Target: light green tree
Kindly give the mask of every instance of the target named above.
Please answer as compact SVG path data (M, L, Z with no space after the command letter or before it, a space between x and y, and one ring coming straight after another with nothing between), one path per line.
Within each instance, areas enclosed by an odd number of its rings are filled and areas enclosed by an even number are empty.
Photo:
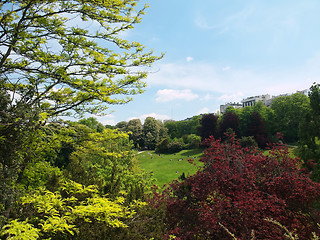
M129 121L127 125L127 131L131 132L130 133L129 135L131 140L132 140L136 148L137 147L143 147L144 143L143 136L143 129L142 124L140 120L141 119L133 119Z
M163 139L167 137L167 129L166 129L161 121L156 119L152 117L147 117L143 125L143 129L145 146L150 149L155 149L156 145Z
M78 123L85 125L92 129L97 131L98 132L102 132L104 128L104 127L97 119L93 117L88 117L90 118L85 118L78 121Z
M276 98L272 103L271 107L274 112L275 129L273 130L276 132L280 132L284 135L284 139L290 142L294 142L298 141L299 136L298 135L299 128L299 124L303 121L306 115L310 110L310 101L308 97L300 93L296 93L289 96L284 96Z
M145 86L143 80L147 75L148 67L163 56L155 56L152 51L147 51L141 43L124 40L121 34L125 31L131 29L140 22L147 6L137 7L139 0L75 0L71 1L59 0L7 0L0 3L0 63L1 87L12 94L12 101L19 98L24 100L26 104L38 107L49 116L73 112L79 114L86 112L93 113L101 113L108 108L108 104L122 104L131 101L133 95L142 93Z

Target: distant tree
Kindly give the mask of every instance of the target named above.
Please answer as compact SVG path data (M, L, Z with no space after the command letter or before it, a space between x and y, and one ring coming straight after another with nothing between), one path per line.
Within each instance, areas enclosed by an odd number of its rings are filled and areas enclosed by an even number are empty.
M180 137L179 126L178 127L179 123L178 121L166 121L164 124L164 126L168 129L168 133L171 139L178 138Z
M267 144L269 141L267 137L267 133L265 127L265 123L258 112L252 112L250 117L250 121L247 127L247 131L246 135L249 136L253 136L254 140L255 140L260 148L264 148L268 145Z
M219 125L219 130L221 138L222 138L226 137L224 135L227 131L228 129L232 129L234 133L238 136L239 136L239 122L237 114L234 112L228 111L223 114L223 115Z
M168 138L166 138L164 139L157 144L155 151L158 153L168 153L169 151L169 147L170 143Z
M198 130L200 126L200 121L201 117L202 116L198 115L191 118L191 119L179 121L168 121L164 123L164 126L168 129L168 133L171 139L184 137L183 136L183 135L196 134L198 135L199 134Z
M189 136L188 134L187 141L187 148L191 149L195 149L200 147L201 141L201 137L194 134L190 134Z
M93 117L88 117L90 118L85 118L78 121L78 123L85 125L92 129L97 131L98 132L102 132L105 127L98 121L97 120L97 119Z
M298 133L299 129L299 125L305 117L305 116L310 110L310 102L307 96L300 93L296 93L289 96L284 96L275 98L272 103L271 107L274 112L274 120L275 122L273 130L275 134L277 131L282 133L285 141L290 142L297 142L299 139L299 135Z
M118 122L115 126L115 128L119 130L124 132L127 131L127 124L129 124L125 121L120 121L122 122Z
M300 125L299 133L298 154L305 162L305 166L312 172L312 178L320 183L320 85L315 83L310 87L309 97L310 101L310 110L304 116L304 118Z
M247 136L247 127L250 121L250 119L252 112L256 112L259 113L262 119L265 123L265 127L267 132L267 135L270 136L274 135L276 133L274 130L276 126L275 125L277 124L274 119L274 110L269 107L265 106L262 102L263 101L259 101L253 106L245 106L247 107L237 109L236 113L237 113L239 120L239 132L240 136Z
M217 127L218 117L215 115L211 113L212 114L206 114L202 115L200 122L199 132L202 140L204 140L211 136L217 137Z
M167 131L163 124L160 120L156 120L155 118L151 117L147 117L143 125L144 140L145 146L146 147L149 149L155 149L156 145L163 139L167 137Z
M133 142L136 148L137 146L142 147L144 146L143 131L143 127L141 122L140 119L133 119L129 121L126 128L130 133L129 137Z

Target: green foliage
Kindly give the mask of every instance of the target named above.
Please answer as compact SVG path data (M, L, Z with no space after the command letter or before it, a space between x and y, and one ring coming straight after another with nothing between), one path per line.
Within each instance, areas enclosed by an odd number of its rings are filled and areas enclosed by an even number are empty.
M242 148L246 147L249 148L253 148L258 147L258 145L256 141L254 140L253 136L249 136L247 137L242 137L239 139L239 143Z
M310 87L309 97L310 101L310 109L305 115L300 124L299 135L300 139L299 140L299 145L297 151L298 156L302 158L305 162L305 166L312 172L312 178L316 181L320 182L320 168L319 164L320 154L320 123L319 125L320 119L320 85L315 83Z
M67 181L58 191L52 192L44 189L40 189L31 194L25 196L21 198L21 211L28 211L22 216L31 215L30 219L26 219L22 221L15 220L11 221L3 227L2 236L8 236L12 235L16 238L11 239L21 239L21 237L30 236L29 239L48 238L56 238L64 236L78 235L85 230L82 225L88 227L95 228L95 224L101 224L106 228L125 228L128 226L124 222L125 219L131 218L135 215L135 211L146 205L140 201L133 202L129 206L125 206L125 198L120 196L114 199L110 199L104 196L99 196L98 191L95 186L84 186L75 182Z
M97 121L97 119L93 117L89 117L89 118L82 119L77 122L80 124L82 124L87 126L92 129L97 131L98 132L102 132L104 128L104 127L101 123Z
M191 149L196 149L200 147L201 141L201 137L195 134L189 134L191 135L187 135L187 141L186 143L188 148Z
M304 119L306 115L310 110L310 102L307 96L300 93L296 93L288 96L279 97L273 100L271 107L274 112L274 121L277 123L274 126L273 133L280 132L283 134L285 141L292 142L297 142L299 138L299 125Z
M6 235L7 236L6 240L34 240L39 239L39 234L40 230L36 228L26 220L21 222L16 219L17 220L11 220L8 224L4 226L1 232L0 232L2 236Z
M19 181L26 166L31 160L37 147L40 147L37 143L39 130L38 129L41 124L41 118L37 108L32 108L26 103L26 99L22 98L16 101L14 105L11 104L11 99L9 95L5 90L3 81L0 79L0 206L4 206L0 210L0 214L4 211L7 216L12 204L20 193L16 186L16 182Z
M0 60L0 71L4 85L4 89L26 100L27 105L40 107L42 111L50 115L56 115L72 111L78 114L86 112L95 113L101 113L108 108L108 104L122 104L133 100L130 96L142 93L146 83L141 81L147 76L147 67L163 56L155 56L152 51L146 51L144 46L137 42L131 42L121 38L121 33L132 28L140 22L147 6L137 7L138 0L120 1L85 1L81 0L69 1L48 0L40 1L10 1L1 2L0 9L0 20L2 31L1 46L4 46Z
M168 133L171 139L184 137L182 136L187 135L194 134L198 135L199 134L198 130L200 126L200 122L201 116L200 115L194 116L191 119L179 121L166 121L164 124L164 126L168 129Z
M137 149L143 146L144 146L143 129L142 123L141 123L140 119L133 119L129 121L126 127L126 130L129 132L130 140L132 140L134 144Z
M161 121L156 119L152 117L147 117L143 125L143 130L145 138L144 143L146 148L151 150L155 149L157 144L163 139L167 137L167 129L166 129Z

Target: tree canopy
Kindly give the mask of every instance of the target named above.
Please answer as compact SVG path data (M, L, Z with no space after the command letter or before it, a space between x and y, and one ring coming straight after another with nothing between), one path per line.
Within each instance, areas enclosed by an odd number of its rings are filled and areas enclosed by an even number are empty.
M125 40L121 35L122 32L132 28L140 22L147 6L138 7L139 0L128 0L124 1L114 0L107 1L97 0L74 0L70 1L62 0L7 0L0 3L0 61L1 87L11 94L12 101L23 98L28 105L39 107L50 116L71 112L81 114L85 112L94 113L101 113L108 108L108 104L122 104L132 100L130 96L141 93L146 84L142 81L147 75L147 67L163 56L154 56L153 51L146 50L142 44Z

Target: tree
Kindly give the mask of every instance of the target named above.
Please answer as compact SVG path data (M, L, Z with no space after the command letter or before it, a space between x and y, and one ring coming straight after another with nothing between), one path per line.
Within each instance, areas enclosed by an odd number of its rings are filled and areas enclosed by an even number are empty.
M208 148L204 151L204 156L201 160L204 164L203 169L181 182L174 182L166 189L155 193L152 204L157 207L165 203L166 211L165 223L167 227L167 235L173 234L178 239L218 239L225 240L233 238L227 233L234 234L233 239L285 239L283 229L273 223L277 221L287 228L289 232L297 233L300 239L312 239L313 232L319 234L319 212L316 205L320 198L320 185L309 178L309 173L302 169L299 160L290 158L288 153L288 149L282 145L275 145L269 155L265 155L255 149L242 149L234 135L229 136L230 141L221 142L221 140L207 139Z
M37 142L39 124L37 124L41 119L37 108L31 108L22 98L16 101L15 105L10 104L10 97L8 93L4 91L0 81L0 214L4 209L7 213L18 194L18 189L15 187L17 182L20 178L26 166L31 160L34 153L34 143Z
M152 117L147 117L143 125L143 129L145 146L146 147L149 149L155 149L156 145L163 139L167 137L167 129L166 129L161 121L156 119Z
M289 96L284 96L275 98L272 103L271 106L274 112L274 119L275 123L274 133L279 132L283 134L285 140L289 142L297 142L299 138L299 134L298 133L299 129L299 125L305 117L305 116L309 111L310 107L310 103L308 97L300 93L296 93Z
M201 119L200 122L200 126L199 130L202 141L203 140L211 136L217 137L217 125L218 117L213 114L204 114Z
M129 121L126 128L130 133L130 140L132 140L136 148L138 147L142 147L144 146L143 133L143 127L141 122L140 119L133 119Z
M250 117L250 121L247 127L247 136L253 136L254 139L257 143L260 148L264 148L266 147L268 142L267 133L265 127L265 123L258 112L252 112Z
M315 83L310 87L309 97L310 101L310 110L304 114L304 118L300 124L299 135L298 150L298 154L305 162L305 166L312 170L312 178L320 183L320 168L319 164L320 154L320 123L319 125L320 119L320 85ZM313 164L316 164L314 168Z
M239 130L240 136L247 136L247 127L250 122L250 120L252 112L254 112L258 113L261 117L265 124L266 131L268 136L270 137L276 133L274 130L276 127L277 122L275 122L274 117L274 110L269 107L265 106L262 102L263 101L259 101L253 106L247 106L243 108L236 109L236 113L237 113L239 120Z
M118 1L88 0L76 0L72 1L56 0L7 0L0 3L0 43L2 47L0 51L0 74L4 89L11 94L12 104L16 98L23 98L28 106L36 106L51 116L61 114L74 113L81 114L85 112L94 113L101 113L108 108L108 104L122 104L133 100L129 95L142 94L145 83L141 81L147 76L146 67L163 56L154 56L152 51L146 51L144 46L137 42L131 42L121 38L121 33L132 28L141 21L141 16L145 13L146 5L138 10L137 4L139 0Z
M232 129L233 132L238 136L239 136L239 122L237 114L235 112L227 111L223 114L221 121L219 125L219 130L221 138L224 138L224 134L226 133L228 129Z
M77 122L84 125L85 125L92 129L97 131L98 132L102 132L104 128L104 127L101 123L97 121L97 119L93 117L89 117L89 118L82 119Z
M168 133L171 139L184 137L182 136L186 135L193 134L199 134L200 121L201 117L200 115L196 115L198 116L193 116L192 118L180 121L166 121L164 124L164 126L168 129Z
M118 122L115 126L115 128L119 130L124 132L127 131L127 124L129 124L125 121L120 121L122 122Z

